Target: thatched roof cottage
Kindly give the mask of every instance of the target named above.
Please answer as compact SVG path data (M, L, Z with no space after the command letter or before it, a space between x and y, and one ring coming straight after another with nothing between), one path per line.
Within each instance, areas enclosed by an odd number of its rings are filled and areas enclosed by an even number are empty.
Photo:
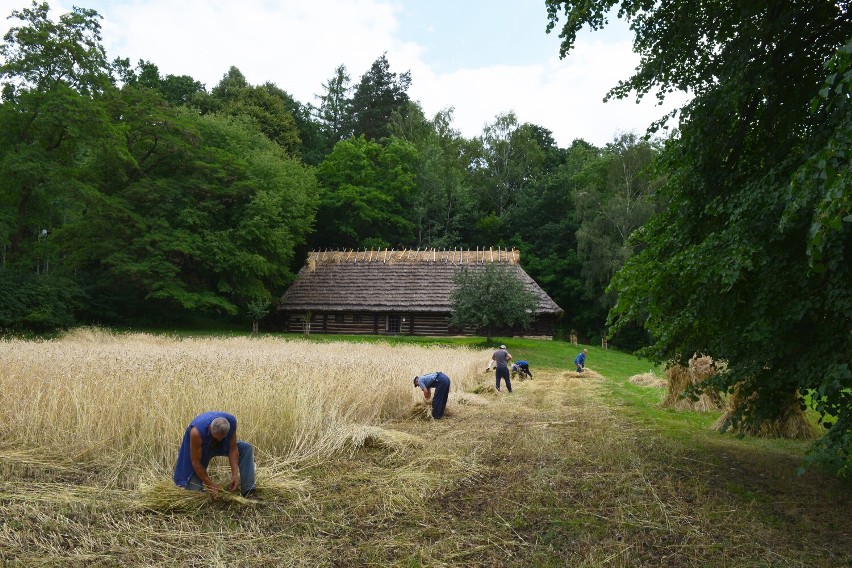
M519 265L519 251L499 249L475 250L417 250L391 251L363 250L311 252L293 284L283 295L278 310L283 316L286 331L302 333L309 324L311 333L437 335L477 334L480 330L450 327L451 294L455 287L454 275L462 266L474 270L483 269L486 263L497 263L509 267L538 298L538 313L533 325L529 330L513 329L494 330L499 335L553 336L556 321L563 311Z

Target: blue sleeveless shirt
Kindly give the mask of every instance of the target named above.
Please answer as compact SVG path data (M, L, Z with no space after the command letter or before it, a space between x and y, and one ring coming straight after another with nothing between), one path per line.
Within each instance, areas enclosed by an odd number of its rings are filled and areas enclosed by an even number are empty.
M212 411L204 413L194 418L186 430L178 454L173 478L176 485L185 488L195 471L192 466L190 447L190 431L194 426L199 433L202 440L201 465L206 469L212 457L217 456L227 456L230 445L231 439L235 434L237 426L236 418L229 413ZM214 419L220 417L226 418L230 424L230 430L223 440L215 444L209 429L210 425Z

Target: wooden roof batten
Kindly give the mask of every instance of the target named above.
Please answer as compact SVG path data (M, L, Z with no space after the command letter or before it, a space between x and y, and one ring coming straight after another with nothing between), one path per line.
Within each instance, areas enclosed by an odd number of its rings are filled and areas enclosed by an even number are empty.
M309 252L306 265L310 271L314 270L318 264L363 263L377 263L387 264L410 263L439 263L455 265L485 264L489 263L515 265L520 264L520 252L516 249L506 249L498 246L496 252L493 247L486 248L466 249L457 248L451 249L443 249L429 248L423 249L419 248L396 250L387 248L381 249L367 249L319 250Z

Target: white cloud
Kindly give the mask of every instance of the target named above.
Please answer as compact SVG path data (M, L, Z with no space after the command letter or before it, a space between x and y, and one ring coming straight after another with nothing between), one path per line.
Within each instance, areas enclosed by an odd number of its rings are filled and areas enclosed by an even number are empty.
M610 142L616 132L634 130L642 134L648 125L669 110L684 102L684 97L669 102L663 107L656 106L656 97L650 96L637 105L634 98L603 103L604 95L621 80L631 76L639 57L632 53L630 43L610 44L596 42L582 44L567 58L561 61L556 57L543 63L523 66L498 66L461 70L450 74L435 76L426 68L424 73L416 75L411 96L422 101L425 111L430 115L447 106L455 107L456 126L467 136L479 135L484 124L493 121L497 114L513 110L520 121L534 123L551 130L560 146L566 147L576 138L582 138L599 145Z

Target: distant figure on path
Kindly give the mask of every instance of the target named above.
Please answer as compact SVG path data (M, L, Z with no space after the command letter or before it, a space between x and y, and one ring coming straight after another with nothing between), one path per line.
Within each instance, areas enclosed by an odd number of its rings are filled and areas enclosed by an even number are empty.
M496 364L495 375L495 387L498 392L501 392L501 377L505 380L506 386L509 393L511 393L512 389L509 370L508 363L512 358L511 354L507 351L505 345L501 345L499 349L494 352L486 370L486 371L490 370L492 364Z
M435 419L441 419L444 415L446 408L450 386L450 380L448 376L441 372L437 372L419 376L415 376L413 381L415 388L421 388L426 400L432 399L432 417ZM434 388L435 392L433 397L430 389Z
M587 349L585 349L575 357L574 362L576 366L576 371L581 374L584 370L587 353Z
M252 445L236 439L237 421L233 415L223 412L214 412L202 413L194 418L186 429L178 454L173 478L176 485L191 490L202 490L206 488L214 499L218 499L220 488L212 481L207 472L207 468L213 456L227 456L231 467L231 479L228 490L233 491L239 486L243 496L251 499L255 499L255 471Z
M529 363L525 360L520 360L512 364L512 374L518 373L521 377L526 376L532 379L533 377L529 369Z

